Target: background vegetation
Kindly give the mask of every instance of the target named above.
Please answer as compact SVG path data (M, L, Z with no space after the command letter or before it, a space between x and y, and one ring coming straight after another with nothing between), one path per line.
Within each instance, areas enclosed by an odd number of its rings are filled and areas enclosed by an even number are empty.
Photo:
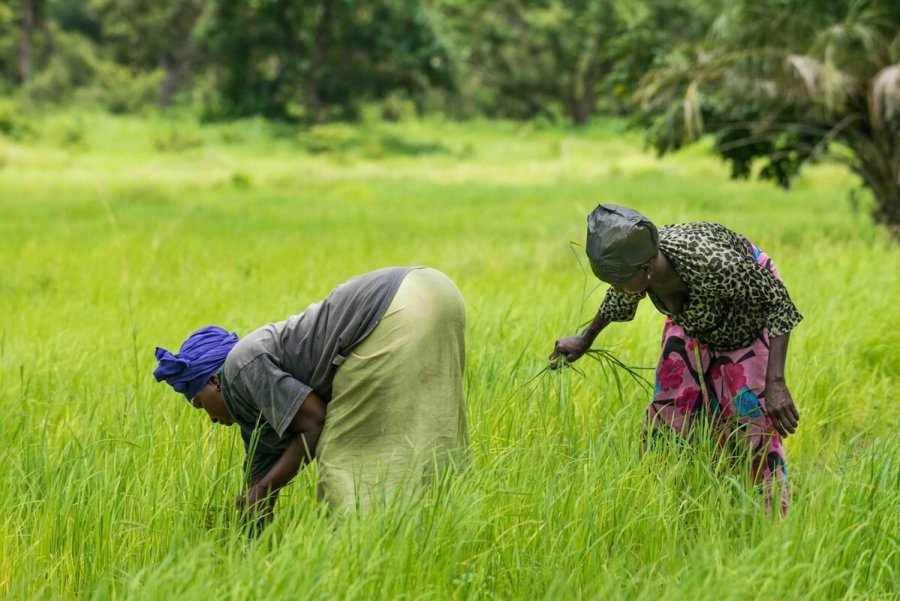
M259 115L304 125L359 119L365 105L374 105L386 120L438 114L453 118L494 117L584 124L597 115L623 115L648 128L649 140L660 153L677 149L711 131L717 135L714 149L731 163L733 177L757 175L787 187L804 164L826 158L844 163L858 175L864 204L896 237L900 232L900 5L895 0L499 0L164 0L18 0L0 5L0 93L11 93L20 103L0 108L0 133L18 134L14 115L30 106L76 102L104 106L115 112L134 112L150 106L190 106L210 120Z

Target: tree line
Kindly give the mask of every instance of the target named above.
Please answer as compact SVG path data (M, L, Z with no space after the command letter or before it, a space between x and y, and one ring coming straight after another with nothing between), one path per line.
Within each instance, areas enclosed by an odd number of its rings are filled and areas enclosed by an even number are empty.
M893 0L366 0L8 0L0 6L0 93L31 104L94 103L121 112L183 104L198 107L208 119L259 115L306 124L356 119L364 106L376 105L386 119L438 112L458 119L479 116L586 124L594 115L625 115L644 128L658 153L673 151L711 133L716 151L731 164L734 177L757 175L787 187L804 164L826 157L847 164L870 194L874 218L900 233L900 2Z
M257 114L298 121L318 122L355 117L364 102L383 102L387 114L406 105L419 112L439 111L461 117L480 115L521 119L540 117L584 123L599 112L630 113L630 98L641 75L673 47L700 42L719 9L716 3L697 0L499 0L153 0L19 0L0 7L0 78L6 90L21 89L30 100L59 103L85 96L107 102L115 110L127 110L149 102L165 107L180 102L199 103L209 115L234 116ZM131 104L120 97L131 93ZM95 87L93 97L84 91Z

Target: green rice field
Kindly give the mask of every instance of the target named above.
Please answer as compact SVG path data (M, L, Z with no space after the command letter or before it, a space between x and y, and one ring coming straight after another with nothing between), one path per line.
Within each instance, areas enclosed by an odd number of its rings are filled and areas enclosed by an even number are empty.
M847 200L857 183L847 171L827 163L807 170L789 193L760 182L734 182L704 144L660 160L645 150L640 135L611 120L583 129L489 121L335 124L304 131L256 120L204 125L187 116L138 118L66 112L30 117L28 132L14 139L0 137L0 462L0 599L190 599L603 600L900 599L900 247ZM436 266L457 281L468 306L466 387L473 461L466 473L442 480L410 502L340 519L316 508L314 463L281 494L274 523L259 537L247 538L233 501L241 486L243 449L237 429L217 426L152 377L154 346L177 347L187 333L205 324L219 324L241 334L300 311L350 276L388 265ZM800 431L786 440L793 505L785 518L768 515L744 471L717 457L706 441L640 451L647 392L587 357L573 369L542 372L556 337L575 333L597 311L603 292L581 258L586 216L600 201L634 206L658 224L697 220L717 221L746 235L774 258L804 319L791 338L786 377L801 414ZM610 326L596 342L631 366L654 366L664 318L646 301L633 322Z

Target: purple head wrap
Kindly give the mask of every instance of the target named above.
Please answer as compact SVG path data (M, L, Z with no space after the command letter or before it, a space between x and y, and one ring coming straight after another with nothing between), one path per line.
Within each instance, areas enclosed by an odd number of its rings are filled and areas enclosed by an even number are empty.
M189 403L222 365L230 351L238 341L238 335L216 326L207 326L192 333L181 346L179 353L175 355L160 347L156 347L155 356L159 363L153 374L157 381L167 381L175 391L183 394Z

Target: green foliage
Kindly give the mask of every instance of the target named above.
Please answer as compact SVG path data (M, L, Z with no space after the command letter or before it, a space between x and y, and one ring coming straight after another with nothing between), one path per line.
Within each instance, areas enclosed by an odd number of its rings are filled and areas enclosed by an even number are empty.
M92 10L90 0L51 0L48 7L48 15L58 26L61 30L74 33L78 33L90 39L96 43L102 42L102 23L96 12Z
M6 88L12 87L12 84L18 80L17 67L15 61L18 49L18 40L20 17L13 3L0 3L0 87L0 92L4 92Z
M361 144L362 138L357 129L342 124L319 125L303 130L297 134L297 140L303 149L313 154L326 153L331 153L348 150Z
M156 69L164 71L165 77L159 81L158 100L160 105L167 106L172 104L175 94L191 77L202 52L198 39L203 28L208 0L156 0L152 3L135 0L91 0L91 9L101 20L105 45L121 64L136 70L146 71Z
M418 0L382 0L364 3L342 0L294 1L255 3L217 1L208 37L219 67L216 71L225 112L234 115L259 113L298 120L319 122L336 118L351 119L358 116L361 101L382 99L400 90L416 95L429 86L449 86L453 81L445 50L433 31L428 13Z
M416 103L410 98L409 94L401 90L397 90L390 93L383 99L379 106L379 116L388 121L408 121L417 118L417 110Z
M900 5L894 0L407 0L161 0L24 0L0 5L0 92L34 104L99 104L119 113L178 105L200 111L208 121L254 116L282 120L291 126L368 120L367 111L389 121L412 121L424 115L445 114L455 118L487 117L583 125L596 115L629 115L647 129L649 142L661 153L674 151L711 133L715 151L730 164L734 177L761 176L787 188L807 163L826 158L844 163L861 178L876 219L900 234L899 158L900 114ZM390 153L381 140L369 141L371 157Z
M844 163L858 175L875 199L875 218L900 236L900 146L896 143L900 136L900 67L896 50L900 45L900 4L887 0L835 0L824 3L805 0L748 0L734 3L718 18L707 45L694 51L671 52L662 66L648 75L638 96L653 145L664 153L696 140L705 132L715 133L715 151L731 163L734 177L749 177L759 162L758 175L787 187L805 164L826 157Z
M23 100L30 104L43 105L56 105L75 101L101 105L116 113L134 112L155 103L164 74L158 70L137 70L106 59L99 55L97 45L83 34L61 31L54 34L53 39L54 52L47 58L46 63L21 89Z
M202 138L198 135L185 128L172 126L156 134L153 138L153 144L156 149L161 152L182 152L201 147L204 143Z
M15 101L4 99L0 99L0 135L15 139L22 139L32 133L32 129L29 125L27 118L22 113L21 106Z
M186 42L191 36L199 18L201 17L206 0L156 0L152 2L144 2L137 0L90 0L91 11L98 19L102 26L102 34L105 45L120 63L137 68L152 69L159 66L164 56L170 54Z
M62 116L52 120L41 130L41 137L60 147L71 149L87 150L88 138L83 119L78 116Z
M155 104L159 87L164 75L161 71L141 72L113 63L103 63L98 76L97 84L94 90L89 90L88 95L102 103L113 113L132 113Z
M329 154L341 156L355 154L378 159L387 156L410 156L434 154L446 154L450 152L446 146L436 142L424 142L406 139L389 132L376 124L362 127L336 123L314 126L302 129L295 137L301 148L311 154Z
M476 112L515 118L547 117L556 120L565 116L582 125L601 107L610 112L625 110L636 80L669 48L699 39L715 14L717 3L647 0L628 2L617 0L583 0L576 2L522 2L511 0L500 2L442 0L436 4L457 63L464 66L461 85L465 100L475 105Z
M231 185L237 189L246 190L252 187L253 183L252 175L242 172L234 172L231 176Z
M94 44L82 35L64 32L59 32L54 37L55 52L50 56L46 65L23 88L24 93L30 100L40 104L56 104L71 100L77 89L89 87L97 82L98 75L105 67L97 54ZM106 63L105 68L109 68L110 63Z
M140 75L162 69L157 101L164 107L174 102L197 102L210 118L258 114L306 123L358 119L365 105L379 105L385 120L411 119L426 112L443 112L462 117L481 115L585 123L595 112L629 112L628 98L638 77L669 48L697 40L717 11L718 1L608 0L542 1L381 0L363 3L346 0L274 0L265 2L210 0L140 2L133 0L54 0L41 12L51 27L95 40L102 56ZM59 97L68 86L64 68L51 63L55 51L38 35L36 71L52 70L39 85L43 97ZM15 57L18 11L8 10L9 56ZM17 81L14 60L7 65L7 82Z

